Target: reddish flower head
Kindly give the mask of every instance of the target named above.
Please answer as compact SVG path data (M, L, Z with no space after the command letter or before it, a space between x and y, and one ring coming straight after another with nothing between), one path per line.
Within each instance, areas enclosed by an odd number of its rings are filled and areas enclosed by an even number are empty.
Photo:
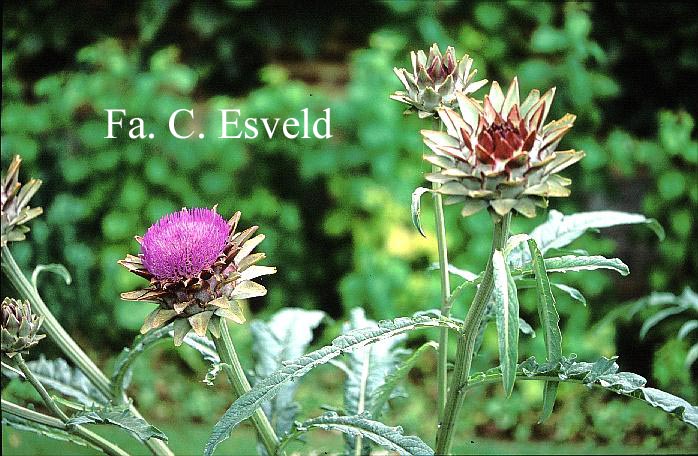
M538 90L532 90L524 101L520 102L518 82L515 77L505 96L497 82L493 82L489 93L481 104L460 93L456 93L460 113L448 108L438 109L440 117L446 127L446 132L423 130L424 141L433 153L424 157L439 169L427 175L428 180L441 184L439 192L448 196L447 203L464 203L462 215L467 216L489 206L501 216L514 210L528 217L535 216L537 206L546 207L548 197L568 197L570 180L556 174L584 157L583 151L556 151L557 145L573 124L575 116L569 113L558 120L545 123L554 95L554 88L541 96Z

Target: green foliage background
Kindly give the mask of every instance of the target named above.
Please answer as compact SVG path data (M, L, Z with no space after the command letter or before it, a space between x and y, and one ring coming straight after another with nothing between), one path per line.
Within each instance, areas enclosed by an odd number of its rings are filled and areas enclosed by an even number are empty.
M621 257L633 272L626 279L595 271L564 278L588 297L587 309L560 295L564 350L586 358L619 353L622 368L644 375L656 385L696 403L695 373L681 365L691 341L676 341L671 321L642 341L638 339L639 320L615 326L596 323L615 306L659 289L679 293L687 284L697 289L698 144L695 139L694 116L698 110L698 29L691 4L573 3L517 2L367 2L288 4L269 2L191 2L171 0L108 5L99 1L77 6L48 0L7 5L3 14L2 167L18 152L24 159L22 177L35 176L45 181L37 200L46 214L32 223L31 240L12 247L24 270L37 263L60 262L72 272L75 284L65 288L57 278L42 278L41 291L67 329L106 363L131 340L149 309L142 304L119 302L118 294L140 284L115 262L138 248L133 238L162 215L182 207L218 205L223 215L241 209L243 225L258 224L267 238L262 248L280 272L266 281L269 296L250 303L253 316L264 318L285 305L322 309L340 321L351 307L362 306L376 320L438 306L439 276L428 268L437 258L430 204L425 201L423 219L429 238L421 238L410 224L410 192L422 183L421 121L402 116L402 107L387 97L400 86L391 69L409 65L408 50L453 44L458 52L471 54L482 77L507 82L517 74L523 89L558 87L553 117L572 111L579 119L562 146L586 150L587 157L567 174L574 179L572 198L550 204L563 212L604 209L638 212L657 218L668 231L663 244L641 229L608 230L603 236L587 235L572 247ZM677 422L638 405L562 388L557 411L549 423L536 427L541 385L524 384L507 401L496 387L473 401L461 435L522 441L542 439L640 445L644 447L696 445ZM157 419L207 423L220 416L229 396L198 384L202 365L193 353L160 349L150 355L134 382L135 399ZM332 140L218 140L219 108L239 108L245 117L297 117L306 106L315 115L329 106L332 114ZM479 272L489 251L489 226L484 213L465 219L447 209L452 264ZM415 400L399 404L395 415L415 432L430 435L424 408L434 400L433 370L428 363L412 377ZM143 119L156 137L151 140L106 139L106 108L122 108ZM167 117L179 107L197 110L196 126L209 133L205 140L177 140L167 133ZM306 407L318 407L336 388L328 369L308 380L322 383L327 395L301 391ZM480 368L497 362L495 335L488 333L479 363ZM522 316L535 322L535 299L522 292ZM525 343L525 354L543 354L542 337ZM526 231L544 219L515 221L514 231ZM235 332L242 345L250 340L245 328ZM462 317L467 295L454 310Z

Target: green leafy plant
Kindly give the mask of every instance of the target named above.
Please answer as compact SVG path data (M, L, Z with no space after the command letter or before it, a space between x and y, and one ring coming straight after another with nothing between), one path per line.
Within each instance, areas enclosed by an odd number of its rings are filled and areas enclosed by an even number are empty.
M167 339L194 348L211 365L203 381L211 386L222 371L232 385L236 399L216 425L204 452L209 455L243 420L252 419L260 440L260 453L281 453L313 428L344 433L347 452L366 455L374 444L401 454L434 454L423 439L381 422L388 404L402 395L399 385L426 351L438 349L436 453L449 453L463 395L475 386L501 382L507 397L521 380L544 381L541 422L552 415L560 382L578 383L635 398L674 415L697 428L696 407L675 396L646 386L646 379L620 370L613 357L587 364L564 352L556 296L560 292L586 304L582 290L553 279L555 273L602 270L630 274L622 260L569 248L584 232L618 225L645 224L663 238L660 224L641 215L606 210L565 215L551 209L548 221L526 234L510 235L512 213L531 216L548 204L546 197L567 196L571 182L556 173L581 158L579 153L554 152L558 142L571 125L572 116L545 125L552 95L532 95L526 110L518 98L517 78L505 95L495 82L483 101L465 89L458 95L441 72L438 53L420 54L413 64L422 81L404 81L409 92L398 101L415 103L421 117L441 117L446 131L432 131L432 120L424 124L431 154L430 189L419 187L412 195L412 219L421 234L421 195L428 193L434 197L441 298L437 309L400 318L375 273L410 299L404 265L392 258L388 261L366 245L357 256L358 271L346 277L341 286L344 296L368 283L373 285L345 303L349 307L373 297L389 305L372 304L373 313L391 318L373 323L358 306L350 312L350 320L330 345L306 353L324 313L286 308L265 321L251 322L256 364L251 374L244 370L224 320L245 323L241 300L264 295L267 289L251 281L273 269L251 264L263 258L250 253L261 240L245 230L235 239L233 227L214 279L204 268L187 277L159 274L134 255L123 261L128 269L151 280L148 288L125 296L159 303L143 325L144 333L118 357L109 380L68 336L38 295L37 278L44 269L70 278L60 266L37 266L30 283L3 245L3 269L17 290L45 320L43 327L76 368L59 359L24 364L20 353L17 367L2 365L9 377L30 381L55 416L46 415L3 401L3 424L120 454L118 450L80 430L86 424L104 423L119 426L147 443L155 454L166 454L163 434L140 417L126 396L135 359L153 345ZM152 158L128 148L127 181L120 196L121 209L110 208L102 223L110 257L123 251L137 224L123 212L144 208L148 222L177 206L215 198L223 192L216 184L224 174L253 165L235 155L223 162L208 155L204 173L198 158L158 143ZM333 208L324 222L326 231L361 236L363 221L344 216L354 208L369 206L372 224L399 206L371 181L384 180L397 187L411 187L418 177L413 167L396 168L397 154L371 161L369 152L386 147L416 149L398 122L393 121L381 140L366 140L342 159L314 144L309 151L288 151L305 179L320 179L333 194L348 199L347 207ZM79 58L109 85L127 88L137 107L153 87L163 103L185 101L195 86L193 73L177 62L176 50L171 48L154 55L146 72L112 40L84 49ZM531 38L534 50L548 55L566 47L574 50L562 67L578 88L589 86L588 96L570 97L572 106L591 105L608 81L591 72L596 84L587 84L578 68L591 55L601 61L599 47L586 41L584 12L569 6L563 31L543 22ZM476 273L449 264L449 247L461 257L470 253L462 239L449 245L448 234L460 238L456 227L475 223L447 218L443 205L458 202L464 216L486 208L493 227L493 240L484 271ZM321 415L297 421L296 382L318 366L329 365L346 375L343 404ZM374 49L355 55L357 83L383 89L382 68L404 43L391 32L374 36ZM282 70L267 68L268 84L246 101L252 110L296 109L303 86L287 83ZM301 233L298 208L261 189L251 191L252 212L278 214L284 228L272 232L272 240ZM533 328L520 317L524 289L533 289L540 322L535 326L545 345L545 359L520 362L520 333L531 334ZM79 92L90 78L71 75L44 79L36 87L53 110L68 98L58 94ZM472 359L483 347L484 334L491 320L496 325L499 367L471 374ZM663 141L676 148L667 136L672 126L684 133L677 158L692 163L691 122L663 115ZM76 158L61 163L61 179L79 187L89 179ZM438 341L428 341L411 352L404 347L406 333L438 328ZM350 181L325 161L341 161L340 169L370 166L373 179ZM112 175L122 159L115 149L99 154L99 173ZM107 178L87 198L107 207L114 186ZM696 197L673 184L669 171L659 189L671 198ZM84 220L93 211L68 192L62 202ZM450 314L468 291L476 294L463 321ZM352 91L347 107L361 109L372 92ZM27 227L7 226L2 228L9 242L22 241ZM106 101L73 100L61 108L72 113ZM276 154L288 144L255 144L254 152ZM457 341L458 349L449 382L449 335ZM686 239L685 217L679 217L669 235ZM96 124L87 122L78 139L86 144L95 133ZM150 188L164 189L170 196L148 201L144 196ZM63 233L67 247L76 245L74 228ZM100 298L109 299L115 286L107 279ZM39 214L27 208L32 217L11 218L18 226ZM481 243L484 229L472 228L472 238ZM177 284L187 297L166 294ZM428 309L422 300L409 299L413 308ZM375 119L368 115L360 119L367 130ZM121 84L133 77L153 84ZM212 294L202 296L197 290L204 282ZM429 79L444 92L435 98ZM486 12L479 11L478 20L487 28ZM296 252L309 265L314 255ZM425 19L423 30L440 30ZM528 138L542 142L534 153ZM152 37L158 26L151 24L146 35ZM275 306L291 300L277 295ZM463 40L477 31L463 29ZM62 398L50 397L46 391L55 390ZM111 264L103 268L102 275L109 276ZM482 130L473 117L488 125ZM69 418L60 407L72 410ZM26 139L22 130L14 138ZM446 99L452 111L443 110ZM149 183L140 182L143 171Z

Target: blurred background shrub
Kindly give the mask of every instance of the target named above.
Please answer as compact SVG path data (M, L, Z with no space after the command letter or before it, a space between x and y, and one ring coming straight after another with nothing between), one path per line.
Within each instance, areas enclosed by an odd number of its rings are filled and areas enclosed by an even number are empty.
M49 0L7 4L3 14L2 167L18 152L26 160L23 173L45 180L37 199L47 212L33 223L30 241L12 247L24 270L37 263L63 262L73 274L75 284L68 288L52 277L42 278L41 290L63 324L106 364L134 335L148 311L142 304L119 302L118 293L135 288L138 280L117 266L116 260L138 251L133 235L143 233L159 216L184 206L218 206L223 215L241 209L243 225L258 224L267 236L263 249L280 272L266 281L269 296L249 303L255 317L264 318L285 305L321 309L340 321L351 307L362 306L372 318L381 319L438 306L439 274L427 269L437 258L430 205L424 203L425 240L410 225L409 200L424 171L418 119L402 117L402 107L387 97L400 86L391 69L409 65L408 51L438 43L472 55L481 76L506 82L517 74L523 89L558 87L552 116L575 112L578 121L562 145L587 151L587 157L567 174L574 179L572 199L551 202L561 212L606 209L640 212L658 219L669 234L661 245L647 230L623 228L586 236L572 247L622 257L633 273L624 279L600 271L564 277L587 296L588 308L559 296L566 353L573 350L582 358L619 353L621 368L642 374L661 386L696 403L696 369L689 373L682 363L692 339L677 341L667 324L640 341L641 319L613 325L594 324L618 305L661 289L678 293L687 285L697 289L698 148L693 117L698 111L698 28L691 3L609 3L363 1L346 3L241 1L216 2L164 1L70 4ZM663 446L692 444L674 421L639 405L608 401L602 394L584 395L562 388L559 411L546 425L536 426L540 385L525 384L507 401L495 387L474 401L462 435L514 440L546 439ZM169 115L178 108L196 109L196 126L208 132L220 131L218 108L240 109L244 117L299 117L306 106L312 114L331 107L332 140L296 139L219 140L211 132L205 140L177 140L166 131ZM143 374L134 381L136 398L156 417L209 422L226 406L226 396L188 381L199 378L202 364L184 348L177 356L180 370ZM447 211L452 264L477 272L489 253L486 214L461 219L456 208ZM119 108L144 119L154 140L106 139L106 108ZM413 375L415 385L426 385L428 394L398 410L416 431L429 435L422 405L435 388L428 365ZM478 366L496 364L495 334L490 332ZM523 293L522 312L527 321L536 322L535 302ZM162 374L189 394L175 395L157 387ZM543 355L542 339L527 339L525 354ZM517 219L513 228L520 233L543 221L543 215L532 221ZM174 353L164 349L151 354L146 364L171 359ZM171 414L170 397L190 397ZM454 308L462 316L467 296ZM250 341L244 328L236 337Z

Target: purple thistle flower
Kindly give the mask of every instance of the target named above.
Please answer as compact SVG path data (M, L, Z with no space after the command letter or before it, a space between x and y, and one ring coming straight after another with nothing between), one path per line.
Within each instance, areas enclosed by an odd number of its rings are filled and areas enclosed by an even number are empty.
M215 211L207 208L186 209L164 216L149 228L143 238L141 245L143 265L152 275L161 280L175 280L191 278L213 265L225 248L232 227Z

